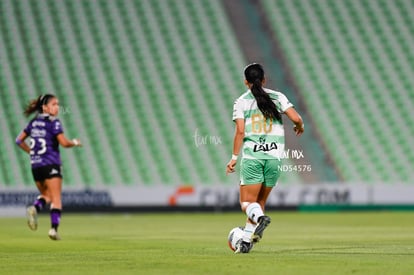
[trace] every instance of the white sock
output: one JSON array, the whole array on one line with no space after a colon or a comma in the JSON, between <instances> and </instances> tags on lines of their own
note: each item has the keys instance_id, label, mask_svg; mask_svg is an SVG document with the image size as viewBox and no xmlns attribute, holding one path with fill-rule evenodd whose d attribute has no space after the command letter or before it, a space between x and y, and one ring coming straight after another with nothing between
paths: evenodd
<instances>
[{"instance_id":1,"label":"white sock","mask_svg":"<svg viewBox=\"0 0 414 275\"><path fill-rule=\"evenodd\" d=\"M246 209L246 213L249 218L255 223L257 223L259 217L264 216L264 215L263 211L259 203L255 202L256 203L250 203Z\"/></svg>"},{"instance_id":2,"label":"white sock","mask_svg":"<svg viewBox=\"0 0 414 275\"><path fill-rule=\"evenodd\" d=\"M245 227L244 226L243 240L247 242L251 242L251 237L254 232L256 228L257 224L253 224L248 221L247 220Z\"/></svg>"}]
</instances>

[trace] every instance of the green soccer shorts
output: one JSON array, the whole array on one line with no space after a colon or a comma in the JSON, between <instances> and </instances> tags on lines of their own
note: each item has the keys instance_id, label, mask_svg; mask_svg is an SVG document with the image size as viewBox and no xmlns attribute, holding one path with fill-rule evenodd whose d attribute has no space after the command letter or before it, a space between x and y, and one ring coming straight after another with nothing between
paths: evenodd
<instances>
[{"instance_id":1,"label":"green soccer shorts","mask_svg":"<svg viewBox=\"0 0 414 275\"><path fill-rule=\"evenodd\" d=\"M262 183L267 187L275 187L280 176L280 172L279 167L281 164L281 160L277 159L248 159L242 158L240 165L240 184L243 185Z\"/></svg>"}]
</instances>

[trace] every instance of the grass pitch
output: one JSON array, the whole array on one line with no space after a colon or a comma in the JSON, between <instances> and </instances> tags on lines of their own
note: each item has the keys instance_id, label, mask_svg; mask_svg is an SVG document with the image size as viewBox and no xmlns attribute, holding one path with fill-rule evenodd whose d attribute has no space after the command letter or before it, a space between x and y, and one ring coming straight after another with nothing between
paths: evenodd
<instances>
[{"instance_id":1,"label":"grass pitch","mask_svg":"<svg viewBox=\"0 0 414 275\"><path fill-rule=\"evenodd\" d=\"M266 229L263 240L248 254L235 254L227 247L227 235L231 228L244 224L244 215L239 213L118 214L67 214L62 217L62 224L60 230L62 241L52 241L48 239L49 219L48 215L40 215L38 231L32 233L27 226L25 218L0 218L0 274L197 274L372 274L414 274L414 212L314 213L293 213L267 212L272 218L272 224Z\"/></svg>"}]
</instances>

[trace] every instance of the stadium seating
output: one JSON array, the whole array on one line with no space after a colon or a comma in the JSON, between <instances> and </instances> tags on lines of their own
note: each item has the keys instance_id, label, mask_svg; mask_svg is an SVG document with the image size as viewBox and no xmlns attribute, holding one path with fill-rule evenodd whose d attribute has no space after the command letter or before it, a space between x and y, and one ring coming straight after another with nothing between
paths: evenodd
<instances>
[{"instance_id":1,"label":"stadium seating","mask_svg":"<svg viewBox=\"0 0 414 275\"><path fill-rule=\"evenodd\" d=\"M0 53L2 59L0 85L8 94L2 101L1 116L10 120L0 119L2 129L10 129L3 143L11 144L17 134L27 122L20 114L25 102L41 93L56 93L61 101L61 119L68 137L79 137L84 143L83 149L62 150L65 185L91 187L145 184L234 184L236 177L225 177L224 169L231 152L233 128L231 117L233 101L244 89L241 71L245 61L219 1L79 1L15 1L9 0L0 2L1 45L6 46ZM7 152L1 155L1 161L5 164L0 172L0 185L13 186L33 186L27 157L14 146L6 146ZM289 178L297 181L297 176L293 174Z\"/></svg>"},{"instance_id":2,"label":"stadium seating","mask_svg":"<svg viewBox=\"0 0 414 275\"><path fill-rule=\"evenodd\" d=\"M327 147L343 179L349 182L410 182L413 177L412 162L414 158L414 152L410 150L411 138L414 132L413 99L413 67L414 51L407 46L414 42L413 27L414 19L408 15L414 12L413 1L289 1L267 0L262 2L266 14L272 25L272 29L288 59L288 63L308 108L315 121L323 141Z\"/></svg>"},{"instance_id":3,"label":"stadium seating","mask_svg":"<svg viewBox=\"0 0 414 275\"><path fill-rule=\"evenodd\" d=\"M2 0L0 4L0 129L7 129L0 138L1 148L0 186L24 187L33 185L27 157L13 143L15 137L28 121L21 114L24 104L41 93L56 93L61 101L61 119L68 137L79 137L85 145L82 149L62 150L65 185L75 187L99 187L123 185L234 184L237 177L226 177L223 171L231 150L233 130L231 111L234 99L244 90L241 71L246 62L220 1L185 0L179 1L144 0L106 1L56 1ZM413 111L414 104L413 53L414 22L412 1L332 1L326 0L304 1L265 0L260 2L273 32L287 59L292 74L321 139L342 179L349 182L409 182L413 177L411 166L414 160L410 137L414 135ZM286 173L280 183L300 182L301 178L295 173Z\"/></svg>"}]
</instances>

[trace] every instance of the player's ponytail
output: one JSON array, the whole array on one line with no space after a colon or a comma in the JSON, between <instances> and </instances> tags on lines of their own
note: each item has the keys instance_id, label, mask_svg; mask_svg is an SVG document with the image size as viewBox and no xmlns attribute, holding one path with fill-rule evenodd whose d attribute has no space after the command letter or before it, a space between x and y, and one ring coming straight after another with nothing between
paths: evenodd
<instances>
[{"instance_id":1,"label":"player's ponytail","mask_svg":"<svg viewBox=\"0 0 414 275\"><path fill-rule=\"evenodd\" d=\"M262 83L264 79L264 71L261 65L256 63L254 63L247 66L244 71L245 78L251 85L250 89L252 93L256 100L258 107L266 119L274 119L281 122L281 115L277 109L276 105L271 99L268 93L265 92L262 86Z\"/></svg>"},{"instance_id":2,"label":"player's ponytail","mask_svg":"<svg viewBox=\"0 0 414 275\"><path fill-rule=\"evenodd\" d=\"M54 98L55 96L51 94L44 94L46 95L42 95L35 99L30 100L24 110L24 114L25 116L29 116L33 113L37 112L42 113L43 111L42 106L47 104L51 98Z\"/></svg>"}]
</instances>

